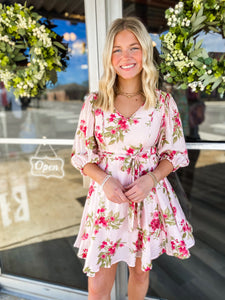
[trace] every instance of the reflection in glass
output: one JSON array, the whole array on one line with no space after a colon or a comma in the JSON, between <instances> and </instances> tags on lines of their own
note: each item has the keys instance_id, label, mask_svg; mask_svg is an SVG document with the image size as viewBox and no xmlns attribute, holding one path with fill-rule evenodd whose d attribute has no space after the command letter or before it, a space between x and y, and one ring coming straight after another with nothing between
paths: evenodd
<instances>
[{"instance_id":1,"label":"reflection in glass","mask_svg":"<svg viewBox=\"0 0 225 300\"><path fill-rule=\"evenodd\" d=\"M53 154L49 146L42 146L38 155L40 161L42 157L50 159L62 159L64 163L63 170L65 174L63 178L52 176L46 178L46 174L38 174L41 176L32 176L31 172L30 157L35 156L35 151L29 155L22 152L14 157L5 157L0 160L0 253L2 268L2 273L17 275L28 278L38 279L49 282L81 289L86 289L87 283L87 279L82 270L82 262L77 258L73 245L80 221L83 208L83 203L87 190L84 189L81 174L71 166L70 159L71 147L52 146L57 157ZM1 152L3 152L4 145L1 145ZM51 169L51 176L56 170Z\"/></svg>"},{"instance_id":2,"label":"reflection in glass","mask_svg":"<svg viewBox=\"0 0 225 300\"><path fill-rule=\"evenodd\" d=\"M196 241L196 245L191 250L192 257L185 261L180 261L164 255L153 262L153 269L150 273L150 286L148 295L173 300L197 300L224 299L224 282L225 276L224 272L225 254L224 234L225 226L224 222L225 212L225 187L224 183L225 173L225 155L224 151L207 151L201 150L196 155L195 150L190 150L189 155L191 162L190 167L183 168L178 174L178 179L172 178L172 183L178 193L179 200L192 224ZM181 182L187 195L183 193L177 180Z\"/></svg>"}]
</instances>

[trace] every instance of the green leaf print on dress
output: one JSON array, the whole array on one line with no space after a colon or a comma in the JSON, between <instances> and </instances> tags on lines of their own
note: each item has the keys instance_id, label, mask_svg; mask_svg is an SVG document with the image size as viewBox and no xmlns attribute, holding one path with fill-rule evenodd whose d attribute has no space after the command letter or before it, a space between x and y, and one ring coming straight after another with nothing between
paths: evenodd
<instances>
[{"instance_id":1,"label":"green leaf print on dress","mask_svg":"<svg viewBox=\"0 0 225 300\"><path fill-rule=\"evenodd\" d=\"M118 248L124 247L125 242L121 242L121 239L120 239L115 242L109 240L111 239L107 238L106 240L102 242L102 244L97 248L101 251L100 252L98 255L98 260L97 264L99 264L101 268L102 267L110 267L111 265L111 260L115 253Z\"/></svg>"},{"instance_id":2,"label":"green leaf print on dress","mask_svg":"<svg viewBox=\"0 0 225 300\"><path fill-rule=\"evenodd\" d=\"M107 120L109 124L112 123L112 125L107 127L105 127L104 137L109 138L110 138L109 146L120 141L124 142L124 138L127 132L128 133L130 130L130 126L133 124L137 124L139 123L138 118L130 117L132 118L127 119L122 116L121 115L118 119L117 114L116 112L111 114L110 115L110 116Z\"/></svg>"}]
</instances>

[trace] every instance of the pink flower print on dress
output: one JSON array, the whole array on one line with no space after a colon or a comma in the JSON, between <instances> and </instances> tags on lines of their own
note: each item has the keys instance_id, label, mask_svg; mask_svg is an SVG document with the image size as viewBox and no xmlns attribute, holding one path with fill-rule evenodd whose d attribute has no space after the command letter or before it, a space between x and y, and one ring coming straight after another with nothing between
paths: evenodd
<instances>
[{"instance_id":1,"label":"pink flower print on dress","mask_svg":"<svg viewBox=\"0 0 225 300\"><path fill-rule=\"evenodd\" d=\"M107 227L108 226L108 222L106 221L105 216L104 218L103 216L99 218L99 224L102 224L104 226L102 227Z\"/></svg>"},{"instance_id":2,"label":"pink flower print on dress","mask_svg":"<svg viewBox=\"0 0 225 300\"><path fill-rule=\"evenodd\" d=\"M165 115L164 113L162 120L161 127L162 129L166 127L165 116Z\"/></svg>"},{"instance_id":3,"label":"pink flower print on dress","mask_svg":"<svg viewBox=\"0 0 225 300\"><path fill-rule=\"evenodd\" d=\"M100 143L103 143L103 137L101 133L96 132L96 137Z\"/></svg>"},{"instance_id":4,"label":"pink flower print on dress","mask_svg":"<svg viewBox=\"0 0 225 300\"><path fill-rule=\"evenodd\" d=\"M100 247L102 249L104 249L107 245L108 243L105 241L103 241Z\"/></svg>"},{"instance_id":5,"label":"pink flower print on dress","mask_svg":"<svg viewBox=\"0 0 225 300\"><path fill-rule=\"evenodd\" d=\"M109 120L109 122L113 122L116 117L116 115L115 114L111 114Z\"/></svg>"},{"instance_id":6,"label":"pink flower print on dress","mask_svg":"<svg viewBox=\"0 0 225 300\"><path fill-rule=\"evenodd\" d=\"M110 247L108 250L110 255L113 255L115 252L116 248L114 247Z\"/></svg>"},{"instance_id":7,"label":"pink flower print on dress","mask_svg":"<svg viewBox=\"0 0 225 300\"><path fill-rule=\"evenodd\" d=\"M179 114L175 117L174 121L175 121L177 126L181 126L181 123L179 118Z\"/></svg>"},{"instance_id":8,"label":"pink flower print on dress","mask_svg":"<svg viewBox=\"0 0 225 300\"><path fill-rule=\"evenodd\" d=\"M105 212L105 208L103 207L97 210L97 212L98 214L102 212Z\"/></svg>"},{"instance_id":9,"label":"pink flower print on dress","mask_svg":"<svg viewBox=\"0 0 225 300\"><path fill-rule=\"evenodd\" d=\"M147 153L144 153L142 156L142 158L147 159L148 157Z\"/></svg>"},{"instance_id":10,"label":"pink flower print on dress","mask_svg":"<svg viewBox=\"0 0 225 300\"><path fill-rule=\"evenodd\" d=\"M82 240L84 240L88 239L88 235L89 237L88 233L84 233L82 237Z\"/></svg>"},{"instance_id":11,"label":"pink flower print on dress","mask_svg":"<svg viewBox=\"0 0 225 300\"><path fill-rule=\"evenodd\" d=\"M94 191L94 184L92 184L89 189L88 193L88 197L92 197L91 196Z\"/></svg>"},{"instance_id":12,"label":"pink flower print on dress","mask_svg":"<svg viewBox=\"0 0 225 300\"><path fill-rule=\"evenodd\" d=\"M140 122L136 119L133 120L134 124L138 124Z\"/></svg>"},{"instance_id":13,"label":"pink flower print on dress","mask_svg":"<svg viewBox=\"0 0 225 300\"><path fill-rule=\"evenodd\" d=\"M85 120L81 120L79 129L80 129L81 132L83 132L85 137L86 137L86 134L87 126L84 125L86 124Z\"/></svg>"},{"instance_id":14,"label":"pink flower print on dress","mask_svg":"<svg viewBox=\"0 0 225 300\"><path fill-rule=\"evenodd\" d=\"M160 220L158 219L153 219L151 222L151 228L152 228L154 232L158 229L160 228Z\"/></svg>"},{"instance_id":15,"label":"pink flower print on dress","mask_svg":"<svg viewBox=\"0 0 225 300\"><path fill-rule=\"evenodd\" d=\"M186 249L184 241L181 241L179 247L179 252L180 252L182 257L187 256L189 256L189 251Z\"/></svg>"},{"instance_id":16,"label":"pink flower print on dress","mask_svg":"<svg viewBox=\"0 0 225 300\"><path fill-rule=\"evenodd\" d=\"M133 155L134 151L134 149L130 148L128 150L127 148L127 153L125 154L129 155Z\"/></svg>"},{"instance_id":17,"label":"pink flower print on dress","mask_svg":"<svg viewBox=\"0 0 225 300\"><path fill-rule=\"evenodd\" d=\"M119 129L124 130L125 130L129 128L127 123L126 119L122 119L118 121Z\"/></svg>"},{"instance_id":18,"label":"pink flower print on dress","mask_svg":"<svg viewBox=\"0 0 225 300\"><path fill-rule=\"evenodd\" d=\"M128 168L127 170L127 174L130 174L131 172L131 168Z\"/></svg>"},{"instance_id":19,"label":"pink flower print on dress","mask_svg":"<svg viewBox=\"0 0 225 300\"><path fill-rule=\"evenodd\" d=\"M155 213L154 211L153 218L158 218L160 213L161 212L157 211Z\"/></svg>"},{"instance_id":20,"label":"pink flower print on dress","mask_svg":"<svg viewBox=\"0 0 225 300\"><path fill-rule=\"evenodd\" d=\"M111 132L111 134L116 134L116 130L114 129L112 129Z\"/></svg>"},{"instance_id":21,"label":"pink flower print on dress","mask_svg":"<svg viewBox=\"0 0 225 300\"><path fill-rule=\"evenodd\" d=\"M98 116L104 113L102 111L101 109L96 109L95 112L95 116Z\"/></svg>"},{"instance_id":22,"label":"pink flower print on dress","mask_svg":"<svg viewBox=\"0 0 225 300\"><path fill-rule=\"evenodd\" d=\"M87 257L88 249L86 248L87 249L83 249L82 258L86 258Z\"/></svg>"},{"instance_id":23,"label":"pink flower print on dress","mask_svg":"<svg viewBox=\"0 0 225 300\"><path fill-rule=\"evenodd\" d=\"M175 217L176 215L177 209L175 208L177 207L172 207L173 213Z\"/></svg>"}]
</instances>

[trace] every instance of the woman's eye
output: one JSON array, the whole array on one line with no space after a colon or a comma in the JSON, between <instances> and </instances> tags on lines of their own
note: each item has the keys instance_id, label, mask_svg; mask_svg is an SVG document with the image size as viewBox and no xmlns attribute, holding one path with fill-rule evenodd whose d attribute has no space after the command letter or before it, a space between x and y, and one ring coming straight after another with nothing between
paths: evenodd
<instances>
[{"instance_id":1,"label":"woman's eye","mask_svg":"<svg viewBox=\"0 0 225 300\"><path fill-rule=\"evenodd\" d=\"M139 50L139 48L135 47L131 48L132 51Z\"/></svg>"},{"instance_id":2,"label":"woman's eye","mask_svg":"<svg viewBox=\"0 0 225 300\"><path fill-rule=\"evenodd\" d=\"M113 50L113 53L118 53L122 50L119 49L115 49L117 50Z\"/></svg>"}]
</instances>

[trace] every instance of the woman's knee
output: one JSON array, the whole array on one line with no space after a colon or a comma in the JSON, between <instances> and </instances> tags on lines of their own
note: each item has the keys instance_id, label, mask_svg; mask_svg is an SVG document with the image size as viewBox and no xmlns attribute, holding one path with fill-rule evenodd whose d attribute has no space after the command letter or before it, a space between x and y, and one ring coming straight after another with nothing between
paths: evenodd
<instances>
[{"instance_id":1,"label":"woman's knee","mask_svg":"<svg viewBox=\"0 0 225 300\"><path fill-rule=\"evenodd\" d=\"M97 295L106 295L104 296L110 295L113 284L115 277L116 269L114 270L107 269L102 268L100 271L95 274L95 277L89 277L88 280L88 287L89 293L96 296L97 298Z\"/></svg>"},{"instance_id":2,"label":"woman's knee","mask_svg":"<svg viewBox=\"0 0 225 300\"><path fill-rule=\"evenodd\" d=\"M135 266L137 267L129 268L130 273L130 277L131 276L133 280L135 280L136 283L147 283L149 280L149 271L145 272L147 271L142 271L140 267L139 266Z\"/></svg>"}]
</instances>

